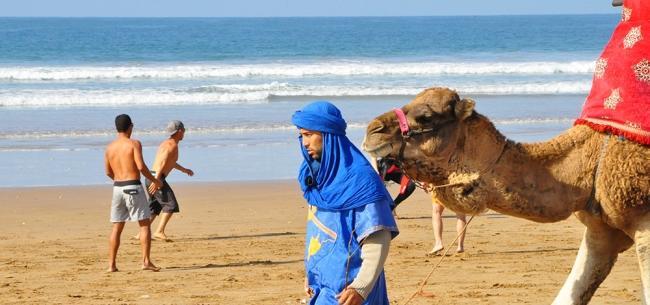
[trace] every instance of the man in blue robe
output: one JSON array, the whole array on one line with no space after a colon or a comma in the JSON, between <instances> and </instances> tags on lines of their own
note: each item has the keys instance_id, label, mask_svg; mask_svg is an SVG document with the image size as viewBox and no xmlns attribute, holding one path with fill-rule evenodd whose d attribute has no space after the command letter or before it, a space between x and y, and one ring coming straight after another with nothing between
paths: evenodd
<instances>
[{"instance_id":1,"label":"man in blue robe","mask_svg":"<svg viewBox=\"0 0 650 305\"><path fill-rule=\"evenodd\" d=\"M308 217L305 256L306 280L306 290L311 296L310 305L352 305L365 304L380 305L389 304L383 268L391 240L399 233L390 208L392 200L379 177L363 154L356 148L346 136L346 124L339 110L332 103L319 101L307 105L292 116L292 123L299 128L302 154L304 158L298 178L304 196L308 203Z\"/></svg>"}]
</instances>

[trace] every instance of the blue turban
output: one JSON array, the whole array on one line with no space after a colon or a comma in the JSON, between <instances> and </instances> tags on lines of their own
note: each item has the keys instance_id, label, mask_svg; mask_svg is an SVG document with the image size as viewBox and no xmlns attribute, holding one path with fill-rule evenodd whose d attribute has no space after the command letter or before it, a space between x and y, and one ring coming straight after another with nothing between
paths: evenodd
<instances>
[{"instance_id":1,"label":"blue turban","mask_svg":"<svg viewBox=\"0 0 650 305\"><path fill-rule=\"evenodd\" d=\"M322 209L333 210L349 210L372 203L383 203L390 204L392 200L382 181L363 154L357 149L345 135L346 123L342 117L341 112L331 103L324 101L317 101L307 105L292 116L292 123L299 128L321 132L323 139L323 149L321 154L320 161L313 159L301 143L301 149L304 159L299 171L298 179L305 199L312 205Z\"/></svg>"}]
</instances>

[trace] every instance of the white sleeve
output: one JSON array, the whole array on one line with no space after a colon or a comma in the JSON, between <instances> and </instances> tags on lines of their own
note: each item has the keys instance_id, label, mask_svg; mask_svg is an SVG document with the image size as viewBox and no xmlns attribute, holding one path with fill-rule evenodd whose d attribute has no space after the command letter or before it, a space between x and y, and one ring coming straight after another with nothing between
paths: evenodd
<instances>
[{"instance_id":1,"label":"white sleeve","mask_svg":"<svg viewBox=\"0 0 650 305\"><path fill-rule=\"evenodd\" d=\"M371 234L365 239L361 247L361 255L362 263L359 271L356 277L349 287L355 289L365 300L374 287L377 280L383 269L384 264L388 255L391 238L391 233L387 230L381 230Z\"/></svg>"}]
</instances>

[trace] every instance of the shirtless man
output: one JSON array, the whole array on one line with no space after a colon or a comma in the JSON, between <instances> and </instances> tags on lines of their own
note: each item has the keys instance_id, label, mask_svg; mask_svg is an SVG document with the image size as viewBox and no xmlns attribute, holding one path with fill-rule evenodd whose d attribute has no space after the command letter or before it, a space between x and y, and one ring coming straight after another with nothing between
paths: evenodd
<instances>
[{"instance_id":1,"label":"shirtless man","mask_svg":"<svg viewBox=\"0 0 650 305\"><path fill-rule=\"evenodd\" d=\"M185 131L184 125L181 121L175 120L169 123L166 129L169 138L165 140L160 144L153 166L152 174L163 183L162 188L152 196L150 204L152 214L151 221L152 223L158 214L162 214L158 227L153 236L158 239L167 240L168 238L165 233L165 229L173 213L179 213L179 206L177 200L173 191L165 179L174 168L190 176L194 175L193 171L184 167L177 163L179 154L178 149L179 142L183 140ZM151 183L147 181L147 187Z\"/></svg>"},{"instance_id":2,"label":"shirtless man","mask_svg":"<svg viewBox=\"0 0 650 305\"><path fill-rule=\"evenodd\" d=\"M161 182L150 173L142 158L142 149L140 141L131 139L133 125L129 116L125 114L116 116L115 123L118 134L116 139L107 146L105 154L105 167L106 175L114 181L110 220L113 224L109 242L109 265L108 272L117 272L116 257L120 243L120 238L126 221L138 221L140 228L140 240L142 252L142 270L159 271L160 269L151 262L150 257L151 234L150 229L150 212L144 190L140 182L140 173L154 182L148 189L151 194L162 186Z\"/></svg>"}]
</instances>

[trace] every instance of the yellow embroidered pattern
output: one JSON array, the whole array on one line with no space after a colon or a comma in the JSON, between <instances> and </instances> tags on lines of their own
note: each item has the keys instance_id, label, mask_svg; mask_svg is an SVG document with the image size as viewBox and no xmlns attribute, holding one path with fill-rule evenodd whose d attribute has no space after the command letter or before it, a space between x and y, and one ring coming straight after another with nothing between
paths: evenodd
<instances>
[{"instance_id":1,"label":"yellow embroidered pattern","mask_svg":"<svg viewBox=\"0 0 650 305\"><path fill-rule=\"evenodd\" d=\"M597 79L599 79L603 77L607 66L608 61L604 58L599 58L601 59L598 59L595 66L595 70L594 74Z\"/></svg>"},{"instance_id":2,"label":"yellow embroidered pattern","mask_svg":"<svg viewBox=\"0 0 650 305\"><path fill-rule=\"evenodd\" d=\"M623 7L622 12L622 21L625 22L630 20L632 12L632 9L625 7Z\"/></svg>"},{"instance_id":3,"label":"yellow embroidered pattern","mask_svg":"<svg viewBox=\"0 0 650 305\"><path fill-rule=\"evenodd\" d=\"M617 104L621 102L621 98L619 89L618 88L613 90L609 97L605 99L604 104L604 108L607 109L615 109L617 105Z\"/></svg>"},{"instance_id":4,"label":"yellow embroidered pattern","mask_svg":"<svg viewBox=\"0 0 650 305\"><path fill-rule=\"evenodd\" d=\"M640 62L633 66L633 69L637 78L639 81L650 82L650 62L646 59L644 59L640 61Z\"/></svg>"},{"instance_id":5,"label":"yellow embroidered pattern","mask_svg":"<svg viewBox=\"0 0 650 305\"><path fill-rule=\"evenodd\" d=\"M323 224L315 215L316 211L317 211L317 207L313 206L310 206L308 210L308 221L310 221L317 227L322 231L333 239L337 239L337 233Z\"/></svg>"},{"instance_id":6,"label":"yellow embroidered pattern","mask_svg":"<svg viewBox=\"0 0 650 305\"><path fill-rule=\"evenodd\" d=\"M624 46L624 48L631 48L638 42L643 39L640 26L638 26L632 28L625 37L623 42Z\"/></svg>"},{"instance_id":7,"label":"yellow embroidered pattern","mask_svg":"<svg viewBox=\"0 0 650 305\"><path fill-rule=\"evenodd\" d=\"M636 123L629 121L628 121L624 124L627 126L634 129L641 129L640 125Z\"/></svg>"},{"instance_id":8,"label":"yellow embroidered pattern","mask_svg":"<svg viewBox=\"0 0 650 305\"><path fill-rule=\"evenodd\" d=\"M321 248L321 244L319 239L316 237L311 237L308 248L308 259L312 256L316 254Z\"/></svg>"}]
</instances>

